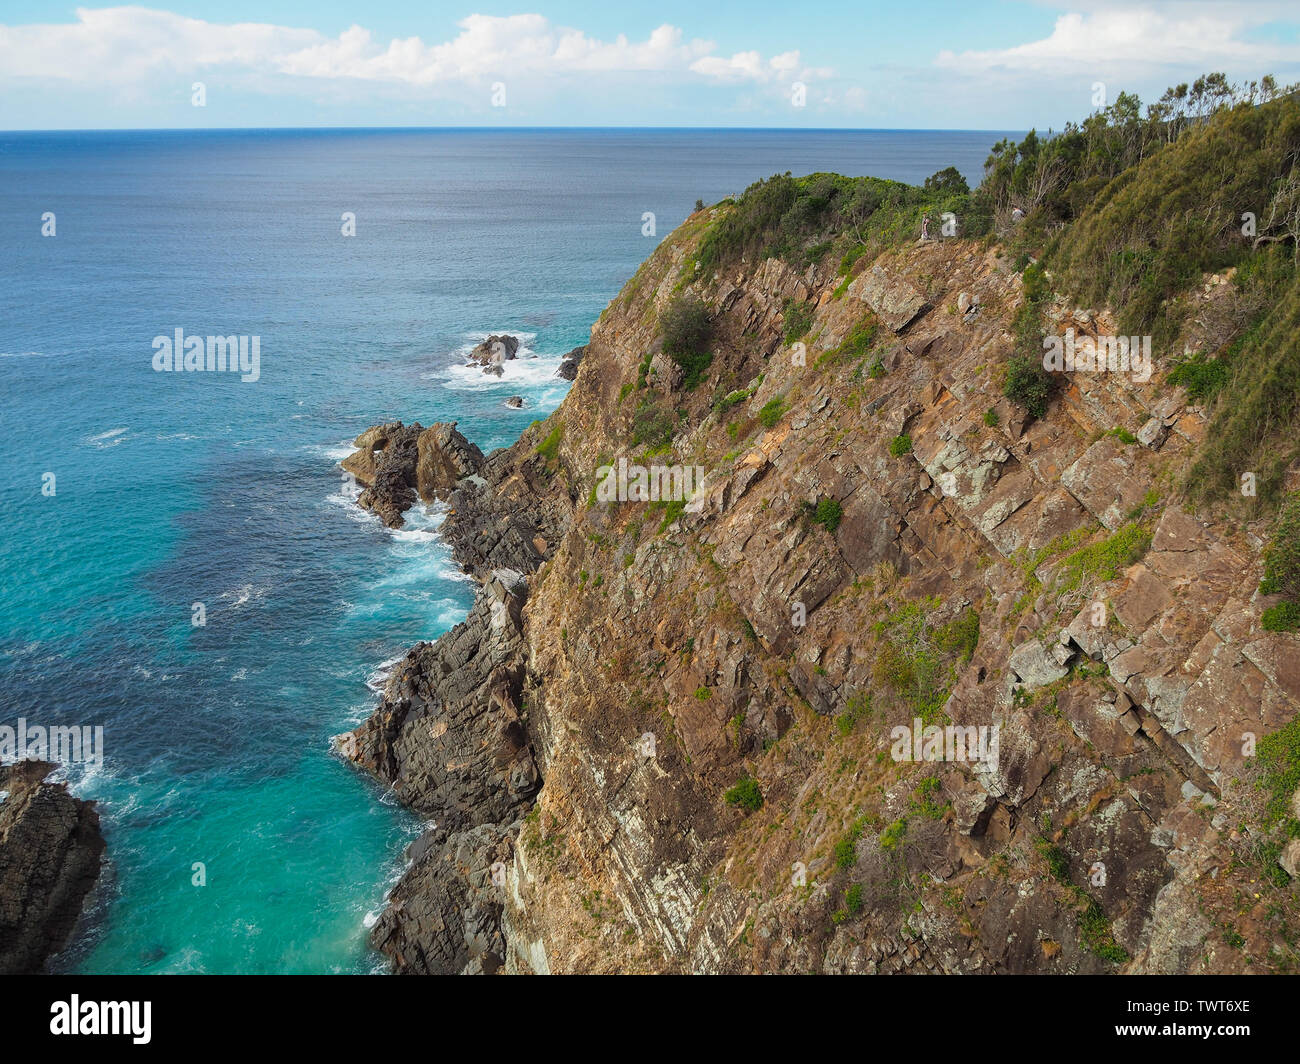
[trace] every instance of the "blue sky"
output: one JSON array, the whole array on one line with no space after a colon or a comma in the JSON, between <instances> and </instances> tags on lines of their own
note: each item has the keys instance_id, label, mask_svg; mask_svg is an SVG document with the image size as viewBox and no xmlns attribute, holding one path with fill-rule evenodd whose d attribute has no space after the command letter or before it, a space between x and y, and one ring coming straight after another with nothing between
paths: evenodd
<instances>
[{"instance_id":1,"label":"blue sky","mask_svg":"<svg viewBox=\"0 0 1300 1064\"><path fill-rule=\"evenodd\" d=\"M0 12L0 129L167 128L371 125L547 126L562 125L1007 129L1056 127L1089 112L1098 83L1109 100L1122 89L1153 99L1168 85L1219 68L1240 81L1271 73L1284 82L1300 82L1300 4L1271 0L1128 0L911 0L907 2L620 0L618 4L553 0L502 4L316 0L229 0L118 7L7 0ZM195 106L195 82L202 83L202 106Z\"/></svg>"}]
</instances>

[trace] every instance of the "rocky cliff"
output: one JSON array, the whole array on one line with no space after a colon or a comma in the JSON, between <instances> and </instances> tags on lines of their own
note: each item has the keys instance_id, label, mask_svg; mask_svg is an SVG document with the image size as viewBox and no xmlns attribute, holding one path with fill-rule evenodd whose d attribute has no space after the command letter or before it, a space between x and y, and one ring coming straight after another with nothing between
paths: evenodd
<instances>
[{"instance_id":1,"label":"rocky cliff","mask_svg":"<svg viewBox=\"0 0 1300 1064\"><path fill-rule=\"evenodd\" d=\"M41 972L48 957L62 949L80 917L83 902L96 882L105 845L99 831L99 819L93 803L72 798L64 784L46 781L54 766L32 760L0 767L0 975Z\"/></svg>"},{"instance_id":2,"label":"rocky cliff","mask_svg":"<svg viewBox=\"0 0 1300 1064\"><path fill-rule=\"evenodd\" d=\"M431 822L372 939L405 972L1178 972L1294 970L1296 845L1262 858L1254 741L1290 722L1300 708L1298 636L1262 630L1260 585L1267 528L1188 508L1177 489L1206 432L1206 414L1157 370L1148 382L1120 373L1069 373L1041 419L1004 399L998 378L1024 297L1022 277L996 243L941 239L886 251L841 276L832 264L797 269L775 257L698 270L699 240L728 205L698 213L664 241L597 321L562 407L509 448L484 457L451 426L372 428L346 463L367 490L362 500L393 525L417 496L451 505L444 529L459 561L483 583L469 618L433 644L418 645L394 671L378 708L346 748ZM597 471L622 457L641 466L699 466L706 474L694 501L599 501ZM660 316L685 294L709 307L712 358L693 381L663 351ZM916 726L998 736L993 758L926 757ZM1092 338L1118 332L1107 308L1080 309L1057 299L1044 311L1052 330ZM1208 276L1192 297L1187 344L1231 286Z\"/></svg>"}]
</instances>

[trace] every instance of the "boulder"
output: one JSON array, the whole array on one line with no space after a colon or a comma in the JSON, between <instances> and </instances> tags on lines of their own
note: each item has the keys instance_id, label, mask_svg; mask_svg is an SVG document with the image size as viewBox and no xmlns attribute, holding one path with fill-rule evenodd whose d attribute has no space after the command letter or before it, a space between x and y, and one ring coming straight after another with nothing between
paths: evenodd
<instances>
[{"instance_id":1,"label":"boulder","mask_svg":"<svg viewBox=\"0 0 1300 1064\"><path fill-rule=\"evenodd\" d=\"M879 265L874 265L849 286L848 293L867 304L893 332L901 332L930 306L924 296L906 280L890 274Z\"/></svg>"},{"instance_id":2,"label":"boulder","mask_svg":"<svg viewBox=\"0 0 1300 1064\"><path fill-rule=\"evenodd\" d=\"M1031 638L1015 649L1010 655L1009 666L1027 688L1041 687L1064 677L1069 670L1047 652L1037 640Z\"/></svg>"}]
</instances>

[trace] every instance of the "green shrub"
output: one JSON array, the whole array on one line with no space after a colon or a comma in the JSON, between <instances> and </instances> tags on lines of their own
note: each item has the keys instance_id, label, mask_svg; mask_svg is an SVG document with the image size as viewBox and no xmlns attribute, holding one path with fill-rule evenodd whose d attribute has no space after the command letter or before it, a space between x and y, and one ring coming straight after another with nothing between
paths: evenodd
<instances>
[{"instance_id":1,"label":"green shrub","mask_svg":"<svg viewBox=\"0 0 1300 1064\"><path fill-rule=\"evenodd\" d=\"M824 257L838 243L852 242L840 261L840 274L847 276L861 255L915 239L923 213L938 217L950 210L961 219L962 236L980 237L989 230L992 206L984 195L969 192L961 175L951 167L932 176L924 188L871 177L849 177L821 172L794 179L788 172L753 183L726 213L709 228L701 242L698 258L702 269L711 270L746 256L754 260L777 256L801 268Z\"/></svg>"},{"instance_id":2,"label":"green shrub","mask_svg":"<svg viewBox=\"0 0 1300 1064\"><path fill-rule=\"evenodd\" d=\"M865 358L870 352L880 328L880 323L873 313L868 313L854 325L841 343L835 347L827 350L816 359L815 369L829 363L846 363Z\"/></svg>"},{"instance_id":3,"label":"green shrub","mask_svg":"<svg viewBox=\"0 0 1300 1064\"><path fill-rule=\"evenodd\" d=\"M1300 784L1300 716L1258 741L1257 755L1262 771L1259 787L1267 794L1262 826L1267 830L1282 826L1284 834L1294 837L1300 834L1300 823L1293 815L1290 804L1291 798Z\"/></svg>"},{"instance_id":4,"label":"green shrub","mask_svg":"<svg viewBox=\"0 0 1300 1064\"><path fill-rule=\"evenodd\" d=\"M1140 560L1145 554L1151 540L1150 532L1133 522L1129 522L1110 536L1098 542L1078 549L1067 556L1061 564L1061 574L1057 584L1064 590L1073 590L1092 582L1103 583L1116 579L1121 571Z\"/></svg>"},{"instance_id":5,"label":"green shrub","mask_svg":"<svg viewBox=\"0 0 1300 1064\"><path fill-rule=\"evenodd\" d=\"M645 405L634 414L632 422L632 445L646 444L652 449L662 447L671 442L678 421L672 412L655 406Z\"/></svg>"},{"instance_id":6,"label":"green shrub","mask_svg":"<svg viewBox=\"0 0 1300 1064\"><path fill-rule=\"evenodd\" d=\"M968 607L953 621L939 630L936 637L936 644L944 649L957 651L959 661L963 664L970 661L978 642L980 631L980 617L975 609Z\"/></svg>"},{"instance_id":7,"label":"green shrub","mask_svg":"<svg viewBox=\"0 0 1300 1064\"><path fill-rule=\"evenodd\" d=\"M774 428L780 422L785 410L785 398L779 396L765 403L759 413L758 418L761 424L768 429Z\"/></svg>"},{"instance_id":8,"label":"green shrub","mask_svg":"<svg viewBox=\"0 0 1300 1064\"><path fill-rule=\"evenodd\" d=\"M1261 625L1264 630L1279 632L1287 632L1300 630L1300 605L1292 602L1281 602L1264 610L1261 615Z\"/></svg>"},{"instance_id":9,"label":"green shrub","mask_svg":"<svg viewBox=\"0 0 1300 1064\"><path fill-rule=\"evenodd\" d=\"M851 734L858 721L869 719L871 712L872 700L869 692L859 691L847 698L845 710L834 719L840 735L846 737Z\"/></svg>"},{"instance_id":10,"label":"green shrub","mask_svg":"<svg viewBox=\"0 0 1300 1064\"><path fill-rule=\"evenodd\" d=\"M1027 354L1014 355L1007 363L1003 394L1010 400L1023 408L1033 417L1040 418L1045 415L1053 386L1051 374L1043 367L1041 357Z\"/></svg>"},{"instance_id":11,"label":"green shrub","mask_svg":"<svg viewBox=\"0 0 1300 1064\"><path fill-rule=\"evenodd\" d=\"M693 390L702 380L712 361L712 354L708 348L712 333L712 323L707 309L695 296L689 294L676 297L665 309L660 317L664 352L685 371L683 386L687 391Z\"/></svg>"},{"instance_id":12,"label":"green shrub","mask_svg":"<svg viewBox=\"0 0 1300 1064\"><path fill-rule=\"evenodd\" d=\"M1038 304L1047 300L1051 294L1050 285L1044 267L1037 263L1025 267L1022 276L1025 301L1031 304Z\"/></svg>"},{"instance_id":13,"label":"green shrub","mask_svg":"<svg viewBox=\"0 0 1300 1064\"><path fill-rule=\"evenodd\" d=\"M1200 403L1207 402L1220 392L1229 381L1229 370L1227 360L1218 358L1209 359L1199 352L1175 364L1166 381L1172 386L1185 386L1190 400Z\"/></svg>"},{"instance_id":14,"label":"green shrub","mask_svg":"<svg viewBox=\"0 0 1300 1064\"><path fill-rule=\"evenodd\" d=\"M941 799L942 785L937 775L926 778L916 789L909 800L909 810L929 820L940 820L952 806L951 800Z\"/></svg>"},{"instance_id":15,"label":"green shrub","mask_svg":"<svg viewBox=\"0 0 1300 1064\"><path fill-rule=\"evenodd\" d=\"M843 513L842 504L837 500L830 498L822 498L814 505L805 501L803 505L804 512L812 522L821 526L831 533L836 531L842 519Z\"/></svg>"},{"instance_id":16,"label":"green shrub","mask_svg":"<svg viewBox=\"0 0 1300 1064\"><path fill-rule=\"evenodd\" d=\"M923 187L926 192L935 193L943 195L956 194L967 194L970 190L965 178L955 167L949 166L925 179Z\"/></svg>"},{"instance_id":17,"label":"green shrub","mask_svg":"<svg viewBox=\"0 0 1300 1064\"><path fill-rule=\"evenodd\" d=\"M671 356L686 355L698 352L706 348L711 337L712 325L708 310L699 299L692 295L686 294L678 297L671 301L660 316L660 326L664 337L663 350Z\"/></svg>"},{"instance_id":18,"label":"green shrub","mask_svg":"<svg viewBox=\"0 0 1300 1064\"><path fill-rule=\"evenodd\" d=\"M857 844L866 825L865 818L859 818L852 823L847 833L836 842L834 846L835 866L839 869L847 869L853 867L857 860Z\"/></svg>"},{"instance_id":19,"label":"green shrub","mask_svg":"<svg viewBox=\"0 0 1300 1064\"><path fill-rule=\"evenodd\" d=\"M764 800L758 782L745 771L735 786L725 792L724 799L728 805L738 806L749 812L753 812L762 807Z\"/></svg>"},{"instance_id":20,"label":"green shrub","mask_svg":"<svg viewBox=\"0 0 1300 1064\"><path fill-rule=\"evenodd\" d=\"M854 883L847 888L845 894L845 909L849 917L857 915L863 907L863 886L859 883Z\"/></svg>"},{"instance_id":21,"label":"green shrub","mask_svg":"<svg viewBox=\"0 0 1300 1064\"><path fill-rule=\"evenodd\" d=\"M658 528L659 533L663 532L680 517L685 510L686 501L682 500L668 501L664 506L664 516Z\"/></svg>"},{"instance_id":22,"label":"green shrub","mask_svg":"<svg viewBox=\"0 0 1300 1064\"><path fill-rule=\"evenodd\" d=\"M1000 417L994 408L988 408L983 415L983 422L985 426L993 428L998 427L1000 423Z\"/></svg>"},{"instance_id":23,"label":"green shrub","mask_svg":"<svg viewBox=\"0 0 1300 1064\"><path fill-rule=\"evenodd\" d=\"M900 457L908 454L912 452L913 448L912 440L910 435L904 434L895 437L891 442L889 446L889 453L895 457Z\"/></svg>"},{"instance_id":24,"label":"green shrub","mask_svg":"<svg viewBox=\"0 0 1300 1064\"><path fill-rule=\"evenodd\" d=\"M791 343L807 333L812 324L813 316L813 310L805 303L792 299L786 299L783 306L784 323L783 328L783 338L787 344Z\"/></svg>"},{"instance_id":25,"label":"green shrub","mask_svg":"<svg viewBox=\"0 0 1300 1064\"><path fill-rule=\"evenodd\" d=\"M1101 959L1117 964L1123 964L1131 959L1129 954L1115 941L1111 922L1099 904L1092 898L1085 894L1086 899L1084 911L1079 921L1081 936L1086 947Z\"/></svg>"},{"instance_id":26,"label":"green shrub","mask_svg":"<svg viewBox=\"0 0 1300 1064\"><path fill-rule=\"evenodd\" d=\"M734 390L725 394L715 402L714 409L720 414L724 414L729 410L752 397L758 386L757 383L746 389Z\"/></svg>"},{"instance_id":27,"label":"green shrub","mask_svg":"<svg viewBox=\"0 0 1300 1064\"><path fill-rule=\"evenodd\" d=\"M907 829L907 822L905 818L900 818L892 823L881 833L879 841L882 851L891 852L901 847Z\"/></svg>"}]
</instances>

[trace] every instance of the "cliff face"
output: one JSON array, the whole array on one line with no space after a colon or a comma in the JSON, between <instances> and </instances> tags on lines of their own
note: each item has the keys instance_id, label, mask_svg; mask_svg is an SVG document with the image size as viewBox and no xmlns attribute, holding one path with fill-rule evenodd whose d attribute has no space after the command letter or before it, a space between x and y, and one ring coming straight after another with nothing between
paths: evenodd
<instances>
[{"instance_id":1,"label":"cliff face","mask_svg":"<svg viewBox=\"0 0 1300 1064\"><path fill-rule=\"evenodd\" d=\"M53 766L32 760L0 767L0 896L0 974L39 973L48 957L62 949L80 916L83 901L98 878L105 845L99 831L99 819L93 804L70 797L64 785L45 782Z\"/></svg>"},{"instance_id":2,"label":"cliff face","mask_svg":"<svg viewBox=\"0 0 1300 1064\"><path fill-rule=\"evenodd\" d=\"M432 821L373 936L401 971L1173 972L1263 970L1294 965L1295 890L1259 882L1252 741L1290 721L1300 708L1297 637L1260 630L1263 531L1185 511L1174 488L1206 431L1202 412L1156 374L1071 373L1043 419L1028 421L998 385L1022 282L996 248L938 240L884 254L848 278L767 258L691 281L701 232L722 207L696 215L660 246L595 325L571 391L553 417L464 473L464 440L447 425L421 432L387 480L430 498L414 463L456 473L445 530L461 562L485 583L469 619L434 644L417 647L395 671L379 708L347 748ZM623 456L640 464L701 466L707 474L693 506L596 501L597 469ZM659 316L683 290L707 302L713 317L712 363L693 391L661 349ZM997 736L996 758L925 760L919 735L900 744L895 729L919 723ZM1118 332L1107 312L1055 304L1047 312L1052 331L1093 337ZM1229 289L1210 277L1194 298L1209 310Z\"/></svg>"}]
</instances>

